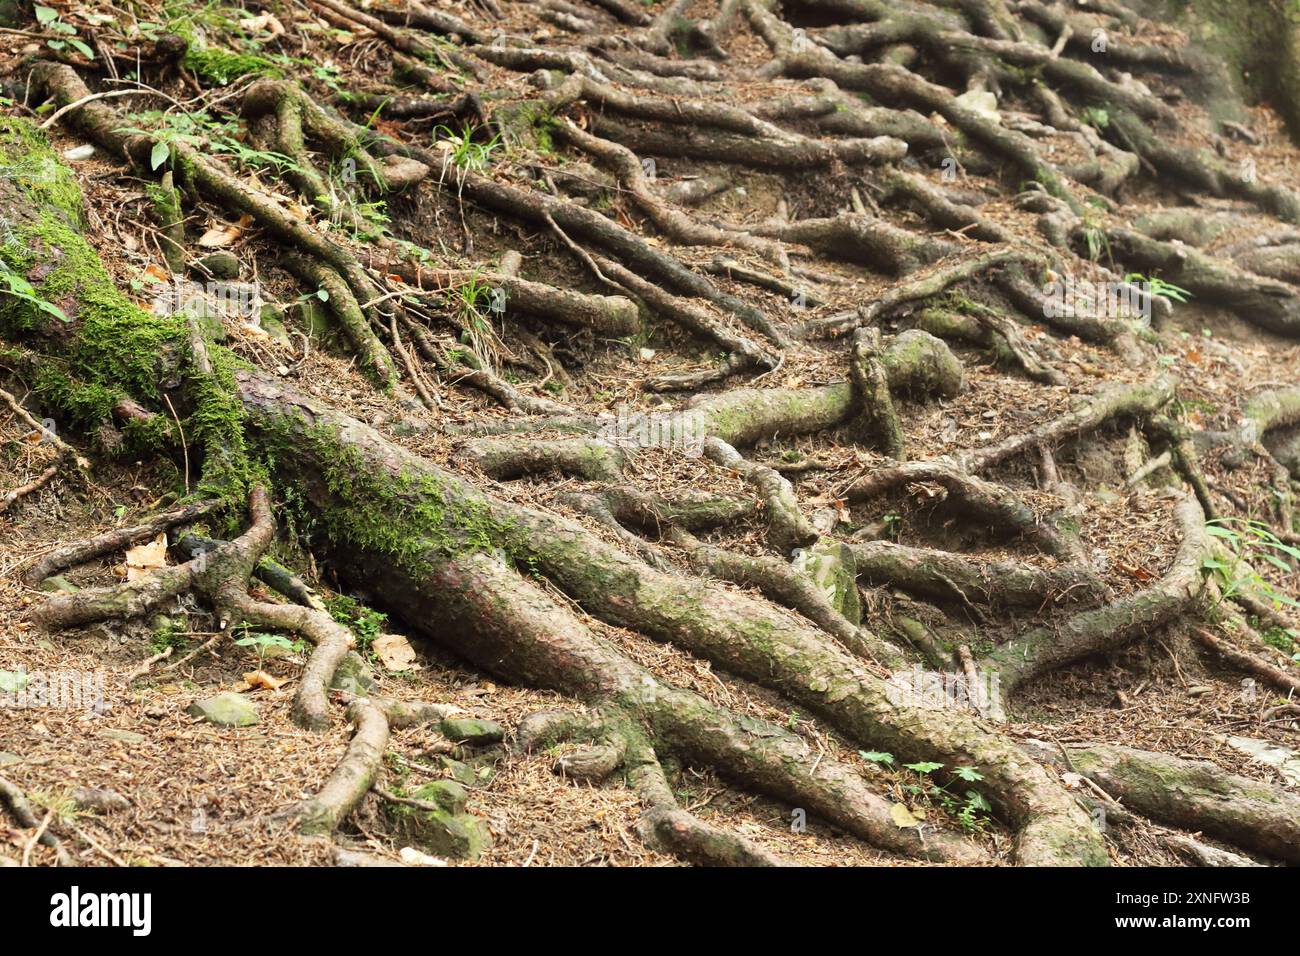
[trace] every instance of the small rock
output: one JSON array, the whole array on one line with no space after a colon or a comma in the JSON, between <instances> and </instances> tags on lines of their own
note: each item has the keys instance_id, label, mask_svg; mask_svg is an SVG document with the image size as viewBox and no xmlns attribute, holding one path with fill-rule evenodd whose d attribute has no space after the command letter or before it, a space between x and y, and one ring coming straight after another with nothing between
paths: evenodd
<instances>
[{"instance_id":1,"label":"small rock","mask_svg":"<svg viewBox=\"0 0 1300 956\"><path fill-rule=\"evenodd\" d=\"M290 314L295 323L305 330L313 342L326 344L337 338L337 328L326 306L318 300L313 298L296 303L290 310Z\"/></svg>"},{"instance_id":2,"label":"small rock","mask_svg":"<svg viewBox=\"0 0 1300 956\"><path fill-rule=\"evenodd\" d=\"M443 867L447 866L446 861L414 849L410 847L403 847L399 852L401 862L409 866L422 866Z\"/></svg>"},{"instance_id":3,"label":"small rock","mask_svg":"<svg viewBox=\"0 0 1300 956\"><path fill-rule=\"evenodd\" d=\"M473 786L479 782L476 772L464 762L444 756L438 757L438 763L441 768L450 772L453 780L468 786Z\"/></svg>"},{"instance_id":4,"label":"small rock","mask_svg":"<svg viewBox=\"0 0 1300 956\"><path fill-rule=\"evenodd\" d=\"M477 858L490 841L485 822L471 814L440 809L425 810L403 804L385 802L384 812L400 835L410 839L440 856L464 859Z\"/></svg>"},{"instance_id":5,"label":"small rock","mask_svg":"<svg viewBox=\"0 0 1300 956\"><path fill-rule=\"evenodd\" d=\"M102 789L79 787L71 791L70 798L79 810L101 813L111 813L128 809L131 805L130 801L123 795L111 789Z\"/></svg>"},{"instance_id":6,"label":"small rock","mask_svg":"<svg viewBox=\"0 0 1300 956\"><path fill-rule=\"evenodd\" d=\"M19 762L23 759L17 754L6 751L0 751L0 767Z\"/></svg>"},{"instance_id":7,"label":"small rock","mask_svg":"<svg viewBox=\"0 0 1300 956\"><path fill-rule=\"evenodd\" d=\"M65 150L62 155L65 160L70 161L83 161L91 158L95 152L95 147L90 144L85 144Z\"/></svg>"},{"instance_id":8,"label":"small rock","mask_svg":"<svg viewBox=\"0 0 1300 956\"><path fill-rule=\"evenodd\" d=\"M482 746L501 742L504 738L504 728L494 721L471 718L450 718L439 723L439 730L448 739L473 746Z\"/></svg>"},{"instance_id":9,"label":"small rock","mask_svg":"<svg viewBox=\"0 0 1300 956\"><path fill-rule=\"evenodd\" d=\"M357 652L351 651L344 658L337 669L331 685L331 689L344 691L359 696L369 696L377 686L370 666Z\"/></svg>"},{"instance_id":10,"label":"small rock","mask_svg":"<svg viewBox=\"0 0 1300 956\"><path fill-rule=\"evenodd\" d=\"M1235 749L1250 756L1256 761L1277 769L1289 783L1296 785L1300 784L1300 754L1284 746L1264 740L1237 736L1228 736L1225 741Z\"/></svg>"},{"instance_id":11,"label":"small rock","mask_svg":"<svg viewBox=\"0 0 1300 956\"><path fill-rule=\"evenodd\" d=\"M102 735L106 738L133 745L138 745L146 743L149 739L144 735L131 731L110 729L102 731Z\"/></svg>"},{"instance_id":12,"label":"small rock","mask_svg":"<svg viewBox=\"0 0 1300 956\"><path fill-rule=\"evenodd\" d=\"M957 97L955 102L966 108L970 109L1000 123L997 98L992 92L981 90L970 90Z\"/></svg>"},{"instance_id":13,"label":"small rock","mask_svg":"<svg viewBox=\"0 0 1300 956\"><path fill-rule=\"evenodd\" d=\"M40 586L40 590L47 592L77 593L80 589L79 587L67 580L67 578L61 575L54 575L41 582Z\"/></svg>"},{"instance_id":14,"label":"small rock","mask_svg":"<svg viewBox=\"0 0 1300 956\"><path fill-rule=\"evenodd\" d=\"M333 853L333 862L336 867L399 867L404 864L389 858L370 853L340 847L336 847Z\"/></svg>"},{"instance_id":15,"label":"small rock","mask_svg":"<svg viewBox=\"0 0 1300 956\"><path fill-rule=\"evenodd\" d=\"M834 607L856 627L861 624L861 604L856 585L856 565L851 551L845 544L834 542L820 542L814 547L801 551L793 563L795 567L807 574L823 592Z\"/></svg>"},{"instance_id":16,"label":"small rock","mask_svg":"<svg viewBox=\"0 0 1300 956\"><path fill-rule=\"evenodd\" d=\"M450 813L459 813L464 811L468 797L465 787L453 780L437 780L423 785L411 794L413 798L433 803Z\"/></svg>"},{"instance_id":17,"label":"small rock","mask_svg":"<svg viewBox=\"0 0 1300 956\"><path fill-rule=\"evenodd\" d=\"M219 726L236 727L249 726L258 723L259 719L253 704L243 696L232 692L223 692L213 697L193 702L187 710L191 715L208 721Z\"/></svg>"},{"instance_id":18,"label":"small rock","mask_svg":"<svg viewBox=\"0 0 1300 956\"><path fill-rule=\"evenodd\" d=\"M240 273L241 264L238 257L228 252L214 252L199 259L197 264L201 273L210 274L214 279L227 280L237 279Z\"/></svg>"},{"instance_id":19,"label":"small rock","mask_svg":"<svg viewBox=\"0 0 1300 956\"><path fill-rule=\"evenodd\" d=\"M284 321L285 317L285 311L276 305L266 304L261 310L258 321L260 326L272 340L280 344L290 344L290 337Z\"/></svg>"}]
</instances>

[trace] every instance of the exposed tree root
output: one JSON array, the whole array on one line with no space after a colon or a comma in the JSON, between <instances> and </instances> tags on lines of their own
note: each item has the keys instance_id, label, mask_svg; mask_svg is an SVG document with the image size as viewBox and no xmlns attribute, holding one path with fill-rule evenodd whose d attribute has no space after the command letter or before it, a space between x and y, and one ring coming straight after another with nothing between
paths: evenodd
<instances>
[{"instance_id":1,"label":"exposed tree root","mask_svg":"<svg viewBox=\"0 0 1300 956\"><path fill-rule=\"evenodd\" d=\"M379 771L389 735L389 723L380 708L367 701L357 700L349 706L348 717L356 728L343 758L316 795L280 815L279 820L295 823L300 831L311 834L331 834L365 796L373 784Z\"/></svg>"},{"instance_id":2,"label":"exposed tree root","mask_svg":"<svg viewBox=\"0 0 1300 956\"><path fill-rule=\"evenodd\" d=\"M1114 201L1165 173L1207 196L1239 199L1288 224L1300 223L1297 194L1191 146L1168 85L1210 69L1191 51L1132 41L1140 20L1115 3L1095 4L1122 37L1105 63L1087 55L1092 16L1040 3L726 0L710 7L672 0L649 12L626 0L516 5L536 34L509 36L472 10L459 16L416 2L362 9L340 0L310 0L313 13L346 30L370 30L395 79L323 98L313 82L259 77L229 94L254 146L281 154L299 209L185 138L137 131L134 119L96 98L74 66L45 60L31 70L30 105L48 97L60 121L152 180L160 251L173 272L185 267L185 203L243 214L285 250L277 263L328 303L350 357L399 411L370 425L245 360L255 349L214 345L195 317L146 316L114 289L76 229L80 200L0 178L0 204L26 229L54 208L57 241L31 230L41 261L20 271L69 313L66 329L8 298L0 303L0 331L71 384L45 390L84 426L180 435L186 490L193 469L204 499L46 554L25 573L27 585L246 500L252 521L234 540L183 536L178 563L124 584L51 596L35 613L48 629L145 614L191 589L213 607L223 633L240 622L301 635L316 645L298 684L293 719L314 731L330 727L328 688L355 639L300 578L264 556L276 533L270 503L282 500L319 555L420 634L494 676L573 697L585 713L533 714L518 728L521 748L568 744L556 770L592 786L622 778L641 798L641 837L682 859L712 865L781 865L777 853L681 806L669 781L673 762L694 763L892 853L959 865L992 862L987 846L946 825L903 826L875 776L812 749L807 737L662 681L606 635L609 627L673 646L795 707L854 745L942 765L941 783L977 774L1021 865L1106 864L1109 850L1087 807L1129 826L1145 817L1298 863L1295 794L1196 762L1099 743L1065 748L1066 778L1049 771L1062 755L1017 741L998 723L1025 682L1187 622L1222 621L1255 640L1243 617L1207 602L1208 519L1256 510L1209 468L1220 452L1263 478L1278 541L1292 541L1300 388L1274 381L1210 427L1193 427L1178 380L1153 369L1182 350L1168 335L1172 301L1155 297L1152 329L1116 316L1053 311L1043 283L1077 271L1097 279L1138 269L1276 334L1299 335L1300 234L1287 228L1221 249L1214 238L1238 225L1239 208L1213 221L1189 206L1126 223ZM1134 592L1108 578L1078 520L1092 501L1071 453L1108 440L1116 423L1133 423L1118 485L1179 532L1170 563ZM1117 355L1129 368L1069 410L974 448L916 433L917 411L970 427L970 389L988 386L943 339L991 352L1017 389L1084 395L1070 337ZM333 834L376 784L390 731L446 716L437 705L344 696L354 736L319 795L278 815L306 832ZM692 393L661 419L649 406L612 420L561 366L589 348L652 356L690 338L690 362L634 377L643 390ZM891 540L876 502L899 493L936 507L945 532L973 532L1039 555L997 559ZM693 477L725 475L739 493L636 488L637 444L663 445L665 418L705 455ZM600 531L477 486L556 474L590 483L555 495ZM365 196L415 210L409 230L371 237L330 167L351 161ZM1288 670L1195 625L1194 639L1229 664L1290 695L1300 683ZM1207 865L1244 865L1245 858L1173 832L1157 834L1168 850ZM936 703L919 683L920 660L962 683L971 701ZM447 444L469 479L398 443L413 432ZM490 324L469 301L454 315L443 300L486 288L505 300ZM461 383L503 407L473 419L444 390ZM888 624L860 583L903 593ZM54 465L0 500L0 512L59 476ZM25 829L41 826L12 784L0 792ZM533 258L551 252L572 260L581 289ZM1243 609L1285 632L1289 619L1244 594ZM495 263L474 260L475 233L496 233ZM843 577L829 588L800 549L830 561ZM768 206L733 216L732 196L754 189ZM247 589L255 575L293 603L258 600ZM610 360L601 388L613 395L629 367ZM416 124L467 122L458 140ZM0 395L24 422L46 433L11 394ZM741 29L754 34L743 58L728 49ZM95 268L67 282L65 270L85 258ZM62 461L83 461L50 434ZM990 204L1000 186L1020 196Z\"/></svg>"},{"instance_id":3,"label":"exposed tree root","mask_svg":"<svg viewBox=\"0 0 1300 956\"><path fill-rule=\"evenodd\" d=\"M1083 774L1130 808L1158 821L1217 837L1242 848L1293 863L1300 859L1300 801L1294 793L1247 778L1224 773L1220 768L1206 761L1194 761L1112 745L1067 746L1070 762Z\"/></svg>"}]
</instances>

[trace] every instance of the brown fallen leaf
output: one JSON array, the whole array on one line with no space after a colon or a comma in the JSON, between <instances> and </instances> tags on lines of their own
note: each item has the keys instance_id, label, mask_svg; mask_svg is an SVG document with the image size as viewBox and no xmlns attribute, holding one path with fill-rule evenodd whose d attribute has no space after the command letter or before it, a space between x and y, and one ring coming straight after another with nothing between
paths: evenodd
<instances>
[{"instance_id":1,"label":"brown fallen leaf","mask_svg":"<svg viewBox=\"0 0 1300 956\"><path fill-rule=\"evenodd\" d=\"M126 581L134 581L147 576L156 569L166 566L167 535L163 531L151 542L131 548L126 553Z\"/></svg>"},{"instance_id":2,"label":"brown fallen leaf","mask_svg":"<svg viewBox=\"0 0 1300 956\"><path fill-rule=\"evenodd\" d=\"M285 28L277 17L268 13L259 16L241 19L239 23L240 27L249 33L267 30L272 38L286 33Z\"/></svg>"},{"instance_id":3,"label":"brown fallen leaf","mask_svg":"<svg viewBox=\"0 0 1300 956\"><path fill-rule=\"evenodd\" d=\"M261 688L275 690L288 683L288 679L277 678L260 669L244 673L243 682L247 689Z\"/></svg>"},{"instance_id":4,"label":"brown fallen leaf","mask_svg":"<svg viewBox=\"0 0 1300 956\"><path fill-rule=\"evenodd\" d=\"M891 818L896 825L901 828L909 828L917 826L920 821L915 818L905 804L898 803L891 806Z\"/></svg>"},{"instance_id":5,"label":"brown fallen leaf","mask_svg":"<svg viewBox=\"0 0 1300 956\"><path fill-rule=\"evenodd\" d=\"M384 633L377 636L373 642L372 649L384 667L391 671L418 670L420 666L417 662L417 653L407 639L401 635Z\"/></svg>"},{"instance_id":6,"label":"brown fallen leaf","mask_svg":"<svg viewBox=\"0 0 1300 956\"><path fill-rule=\"evenodd\" d=\"M198 240L198 245L207 248L219 248L231 245L242 236L246 228L252 221L252 216L245 215L236 223L232 224L219 222L210 226Z\"/></svg>"}]
</instances>

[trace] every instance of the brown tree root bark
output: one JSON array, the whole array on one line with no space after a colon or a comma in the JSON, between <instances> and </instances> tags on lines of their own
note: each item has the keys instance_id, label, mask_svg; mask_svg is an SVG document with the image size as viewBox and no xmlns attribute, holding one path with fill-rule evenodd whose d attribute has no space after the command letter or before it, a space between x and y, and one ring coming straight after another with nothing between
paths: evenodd
<instances>
[{"instance_id":1,"label":"brown tree root bark","mask_svg":"<svg viewBox=\"0 0 1300 956\"><path fill-rule=\"evenodd\" d=\"M379 772L389 736L389 724L381 709L366 700L356 700L348 707L347 717L355 726L355 731L343 757L321 789L315 796L276 816L278 822L295 823L300 831L309 834L330 835L369 792Z\"/></svg>"},{"instance_id":2,"label":"brown tree root bark","mask_svg":"<svg viewBox=\"0 0 1300 956\"><path fill-rule=\"evenodd\" d=\"M999 805L1020 828L1017 857L1023 862L1104 861L1099 837L1074 803L992 728L967 715L933 711L867 672L816 630L758 600L714 590L651 569L565 521L494 500L388 443L374 431L252 373L239 373L239 393L254 433L266 442L287 444L275 457L283 479L309 488L331 551L345 552L357 572L380 589L384 602L413 622L428 618L422 609L434 603L446 608L452 623L430 634L494 673L590 699L629 689L628 671L573 628L558 637L556 621L564 609L539 593L527 602L527 619L519 620L519 579L509 574L506 587L489 583L508 569L475 547L473 526L495 529L489 535L507 555L518 554L596 617L682 646L739 675L777 689L854 738L905 755L925 754L980 767ZM367 530L362 514L383 500L390 515L418 514L431 493L446 515L461 515L448 527L407 528L398 564L385 550L391 533ZM358 484L331 487L328 475L342 460ZM525 621L546 642L525 643ZM723 771L735 773L736 755L729 752Z\"/></svg>"},{"instance_id":3,"label":"brown tree root bark","mask_svg":"<svg viewBox=\"0 0 1300 956\"><path fill-rule=\"evenodd\" d=\"M1163 823L1202 832L1246 849L1291 863L1300 862L1300 797L1282 788L1224 772L1221 768L1207 761L1195 761L1113 745L1069 746L1065 748L1074 767L1130 809Z\"/></svg>"},{"instance_id":4,"label":"brown tree root bark","mask_svg":"<svg viewBox=\"0 0 1300 956\"><path fill-rule=\"evenodd\" d=\"M196 189L223 206L252 216L280 241L332 267L346 283L353 296L367 303L374 297L374 285L356 258L347 249L330 241L314 227L294 217L269 196L235 178L211 158L181 140L170 143L173 167L181 186ZM96 101L79 106L66 118L69 124L113 154L122 155L143 171L151 167L150 155L157 141L149 136L125 132L130 122L106 104ZM62 107L87 99L91 93L72 67L43 61L33 69L32 83ZM382 384L392 386L392 358L369 330L354 322L350 327L358 336L352 343L359 353L373 357Z\"/></svg>"},{"instance_id":5,"label":"brown tree root bark","mask_svg":"<svg viewBox=\"0 0 1300 956\"><path fill-rule=\"evenodd\" d=\"M1042 568L1033 565L1002 561L984 564L946 551L875 541L850 544L859 577L871 584L888 584L914 594L944 600L986 604L996 607L1030 607L1034 608L1093 600L1105 595L1091 566L1066 563Z\"/></svg>"},{"instance_id":6,"label":"brown tree root bark","mask_svg":"<svg viewBox=\"0 0 1300 956\"><path fill-rule=\"evenodd\" d=\"M1018 685L1053 668L1122 646L1137 636L1171 623L1197 606L1206 588L1202 566L1210 547L1203 513L1194 497L1187 496L1178 501L1173 510L1182 538L1171 567L1154 586L1098 608L1082 611L1052 625L1029 630L998 647L979 662L982 672L998 674L1002 694L1009 695Z\"/></svg>"},{"instance_id":7,"label":"brown tree root bark","mask_svg":"<svg viewBox=\"0 0 1300 956\"><path fill-rule=\"evenodd\" d=\"M1215 635L1203 628L1191 628L1191 634L1201 644L1226 662L1246 673L1251 674L1280 691L1300 697L1300 678L1286 672L1255 655L1230 646L1222 637Z\"/></svg>"}]
</instances>

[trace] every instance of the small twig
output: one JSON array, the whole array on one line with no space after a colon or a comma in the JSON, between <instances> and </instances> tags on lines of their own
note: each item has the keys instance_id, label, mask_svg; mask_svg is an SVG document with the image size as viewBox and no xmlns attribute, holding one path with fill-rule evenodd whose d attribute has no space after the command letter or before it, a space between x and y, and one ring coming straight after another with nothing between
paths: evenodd
<instances>
[{"instance_id":1,"label":"small twig","mask_svg":"<svg viewBox=\"0 0 1300 956\"><path fill-rule=\"evenodd\" d=\"M212 636L209 640L184 657L164 667L160 672L165 673L174 671L186 664L211 647L222 637L225 632L218 632Z\"/></svg>"},{"instance_id":2,"label":"small twig","mask_svg":"<svg viewBox=\"0 0 1300 956\"><path fill-rule=\"evenodd\" d=\"M189 478L190 468L187 443L180 420L169 397L165 393L163 397L168 407L177 426L183 454L184 468L184 481L186 494L188 495L190 489Z\"/></svg>"},{"instance_id":3,"label":"small twig","mask_svg":"<svg viewBox=\"0 0 1300 956\"><path fill-rule=\"evenodd\" d=\"M48 810L45 816L34 834L29 840L24 847L21 862L21 867L28 867L30 864L30 859L33 848L45 833L54 815L53 810Z\"/></svg>"},{"instance_id":4,"label":"small twig","mask_svg":"<svg viewBox=\"0 0 1300 956\"><path fill-rule=\"evenodd\" d=\"M39 128L43 130L48 129L67 113L92 101L127 95L139 94L140 90L111 90L91 94L66 105L59 109L40 124Z\"/></svg>"},{"instance_id":5,"label":"small twig","mask_svg":"<svg viewBox=\"0 0 1300 956\"><path fill-rule=\"evenodd\" d=\"M79 827L73 826L73 831L76 835L87 843L95 850L119 867L126 867L128 864L105 848L90 836L86 831Z\"/></svg>"},{"instance_id":6,"label":"small twig","mask_svg":"<svg viewBox=\"0 0 1300 956\"><path fill-rule=\"evenodd\" d=\"M174 650L173 646L168 646L165 650L148 658L138 667L127 675L126 682L128 685L136 679L147 674L154 663L170 657Z\"/></svg>"}]
</instances>

